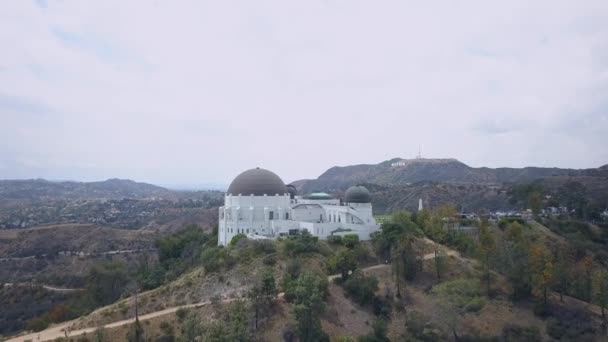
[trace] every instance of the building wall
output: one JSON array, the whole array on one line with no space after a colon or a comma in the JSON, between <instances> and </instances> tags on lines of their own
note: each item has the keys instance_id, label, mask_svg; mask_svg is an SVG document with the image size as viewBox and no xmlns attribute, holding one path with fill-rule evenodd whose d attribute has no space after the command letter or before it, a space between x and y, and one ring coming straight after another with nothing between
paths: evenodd
<instances>
[{"instance_id":1,"label":"building wall","mask_svg":"<svg viewBox=\"0 0 608 342\"><path fill-rule=\"evenodd\" d=\"M357 234L361 240L368 240L371 234L379 228L372 214L372 207L370 203L354 203L341 206L338 200L334 200L328 204L321 204L316 201L309 201L310 205L299 205L303 203L290 200L289 195L263 196L239 196L226 195L224 206L219 208L218 245L228 245L234 236L241 233L255 237L263 236L273 238L283 235L288 235L296 231L308 230L312 235L324 239L333 234L341 235L352 234Z\"/></svg>"}]
</instances>

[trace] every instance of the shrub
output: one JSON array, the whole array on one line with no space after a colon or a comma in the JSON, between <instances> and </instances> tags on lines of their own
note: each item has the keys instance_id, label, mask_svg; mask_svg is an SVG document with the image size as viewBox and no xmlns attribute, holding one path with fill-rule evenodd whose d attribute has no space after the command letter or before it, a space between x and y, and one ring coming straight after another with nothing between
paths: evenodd
<instances>
[{"instance_id":1,"label":"shrub","mask_svg":"<svg viewBox=\"0 0 608 342\"><path fill-rule=\"evenodd\" d=\"M372 327L372 332L369 334L360 338L359 341L362 342L386 342L390 341L387 336L387 324L385 320L381 319L378 319L373 322Z\"/></svg>"},{"instance_id":2,"label":"shrub","mask_svg":"<svg viewBox=\"0 0 608 342\"><path fill-rule=\"evenodd\" d=\"M511 324L507 324L503 329L502 335L505 341L522 342L538 342L542 341L542 337L540 332L538 328L533 326L528 327L524 327L516 325Z\"/></svg>"},{"instance_id":3,"label":"shrub","mask_svg":"<svg viewBox=\"0 0 608 342\"><path fill-rule=\"evenodd\" d=\"M523 226L526 224L524 220L520 218L514 217L505 217L499 220L498 226L500 229L504 231L511 223L516 222L521 225Z\"/></svg>"},{"instance_id":4,"label":"shrub","mask_svg":"<svg viewBox=\"0 0 608 342\"><path fill-rule=\"evenodd\" d=\"M313 253L319 251L319 244L318 237L313 237L309 232L305 231L300 235L290 237L284 241L284 253L289 256L296 256L300 254Z\"/></svg>"},{"instance_id":5,"label":"shrub","mask_svg":"<svg viewBox=\"0 0 608 342\"><path fill-rule=\"evenodd\" d=\"M183 308L179 308L176 312L176 315L178 319L180 322L184 320L188 313L188 309Z\"/></svg>"},{"instance_id":6,"label":"shrub","mask_svg":"<svg viewBox=\"0 0 608 342\"><path fill-rule=\"evenodd\" d=\"M49 322L46 317L38 317L40 318L35 318L29 321L26 328L28 330L33 330L31 331L37 332L41 331L45 329L49 326Z\"/></svg>"},{"instance_id":7,"label":"shrub","mask_svg":"<svg viewBox=\"0 0 608 342\"><path fill-rule=\"evenodd\" d=\"M161 322L160 326L159 326L162 332L166 335L173 335L174 331L173 326L168 322L165 321Z\"/></svg>"},{"instance_id":8,"label":"shrub","mask_svg":"<svg viewBox=\"0 0 608 342\"><path fill-rule=\"evenodd\" d=\"M342 237L339 235L331 235L327 237L327 242L331 244L341 245L342 243Z\"/></svg>"},{"instance_id":9,"label":"shrub","mask_svg":"<svg viewBox=\"0 0 608 342\"><path fill-rule=\"evenodd\" d=\"M277 260L277 255L275 254L271 254L264 256L264 258L262 260L263 264L267 266L273 266L276 264Z\"/></svg>"},{"instance_id":10,"label":"shrub","mask_svg":"<svg viewBox=\"0 0 608 342\"><path fill-rule=\"evenodd\" d=\"M414 341L444 341L449 339L447 337L440 328L431 323L430 318L416 311L412 311L407 317L406 323L408 332L415 337Z\"/></svg>"},{"instance_id":11,"label":"shrub","mask_svg":"<svg viewBox=\"0 0 608 342\"><path fill-rule=\"evenodd\" d=\"M343 244L348 248L352 249L357 245L359 244L359 239L358 235L354 234L347 234L349 235L344 235L342 239Z\"/></svg>"},{"instance_id":12,"label":"shrub","mask_svg":"<svg viewBox=\"0 0 608 342\"><path fill-rule=\"evenodd\" d=\"M475 297L465 304L464 309L468 312L477 312L479 311L484 307L485 303L484 299L480 297Z\"/></svg>"},{"instance_id":13,"label":"shrub","mask_svg":"<svg viewBox=\"0 0 608 342\"><path fill-rule=\"evenodd\" d=\"M442 283L433 287L432 292L455 307L467 311L471 311L480 310L485 303L480 297L480 288L479 281L474 279L458 279L451 281Z\"/></svg>"},{"instance_id":14,"label":"shrub","mask_svg":"<svg viewBox=\"0 0 608 342\"><path fill-rule=\"evenodd\" d=\"M375 292L378 288L378 280L374 277L370 276L366 276L361 272L355 272L344 282L343 286L349 296L356 302L361 305L371 304L375 296Z\"/></svg>"},{"instance_id":15,"label":"shrub","mask_svg":"<svg viewBox=\"0 0 608 342\"><path fill-rule=\"evenodd\" d=\"M241 233L240 233L236 235L230 240L229 247L232 247L236 246L239 242L240 241L244 239L246 240L247 238L245 234Z\"/></svg>"},{"instance_id":16,"label":"shrub","mask_svg":"<svg viewBox=\"0 0 608 342\"><path fill-rule=\"evenodd\" d=\"M385 319L389 319L392 311L392 306L390 301L385 300L375 295L372 301L372 304L374 315L381 317Z\"/></svg>"}]
</instances>

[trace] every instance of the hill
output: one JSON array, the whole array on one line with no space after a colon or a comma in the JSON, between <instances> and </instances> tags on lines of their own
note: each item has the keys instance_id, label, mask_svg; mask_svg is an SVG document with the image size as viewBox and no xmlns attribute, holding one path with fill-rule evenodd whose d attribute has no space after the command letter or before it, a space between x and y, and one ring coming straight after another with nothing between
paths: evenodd
<instances>
[{"instance_id":1,"label":"hill","mask_svg":"<svg viewBox=\"0 0 608 342\"><path fill-rule=\"evenodd\" d=\"M364 164L341 167L332 167L316 179L304 182L298 182L300 190L306 193L318 191L327 191L332 192L345 190L349 186L361 183L371 183L386 186L394 186L426 181L448 183L461 183L491 185L500 185L512 183L524 183L546 178L559 176L564 177L584 176L599 177L608 177L608 169L604 168L580 170L570 169L532 167L518 168L489 168L485 167L477 168L471 167L455 159L404 159L396 158L376 164Z\"/></svg>"},{"instance_id":2,"label":"hill","mask_svg":"<svg viewBox=\"0 0 608 342\"><path fill-rule=\"evenodd\" d=\"M448 204L464 212L477 211L483 209L491 211L513 209L513 205L509 200L508 187L482 184L465 184L441 183L425 181L412 184L392 186L383 186L364 184L370 190L372 197L372 202L375 214L380 215L402 210L407 210L411 212L417 211L420 199L422 199L424 208L434 208Z\"/></svg>"},{"instance_id":3,"label":"hill","mask_svg":"<svg viewBox=\"0 0 608 342\"><path fill-rule=\"evenodd\" d=\"M161 187L145 183L141 183L130 180L116 179L109 179L104 181L94 182L81 182L67 181L55 182L42 179L33 179L29 180L0 180L0 197L3 201L12 200L32 200L61 199L111 199L134 198L142 198L169 194L169 190Z\"/></svg>"}]
</instances>

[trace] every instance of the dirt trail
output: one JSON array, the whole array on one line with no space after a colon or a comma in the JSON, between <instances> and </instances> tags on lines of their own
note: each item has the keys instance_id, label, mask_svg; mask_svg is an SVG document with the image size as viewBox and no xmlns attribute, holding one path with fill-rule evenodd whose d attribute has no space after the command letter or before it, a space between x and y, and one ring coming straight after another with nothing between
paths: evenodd
<instances>
[{"instance_id":1,"label":"dirt trail","mask_svg":"<svg viewBox=\"0 0 608 342\"><path fill-rule=\"evenodd\" d=\"M38 333L32 333L15 337L5 342L21 342L29 340L33 342L54 340L61 337L66 337L66 328L68 337L75 337L80 335L93 333L98 327L93 327L70 331L69 329L77 320L62 323L46 329ZM143 321L173 313L182 308L186 309L191 308L199 308L211 304L211 301L203 301L198 303L181 305L139 316L139 320ZM136 318L130 318L103 325L103 328L113 328L125 325L132 324ZM366 271L388 267L390 265L384 264L380 264L361 269ZM240 299L238 298L224 298L219 301L223 303L227 303ZM332 280L340 276L340 274L328 276L328 280ZM424 256L425 259L429 259L435 256L431 253ZM279 299L284 296L283 292L278 294ZM106 307L95 310L98 311L108 307Z\"/></svg>"},{"instance_id":2,"label":"dirt trail","mask_svg":"<svg viewBox=\"0 0 608 342\"><path fill-rule=\"evenodd\" d=\"M61 288L48 285L31 283L2 283L4 284L0 284L0 288L2 286L23 286L28 287L32 286L34 287L39 286L47 290L57 292L64 292L62 293L71 292L82 291L86 289L82 288Z\"/></svg>"}]
</instances>

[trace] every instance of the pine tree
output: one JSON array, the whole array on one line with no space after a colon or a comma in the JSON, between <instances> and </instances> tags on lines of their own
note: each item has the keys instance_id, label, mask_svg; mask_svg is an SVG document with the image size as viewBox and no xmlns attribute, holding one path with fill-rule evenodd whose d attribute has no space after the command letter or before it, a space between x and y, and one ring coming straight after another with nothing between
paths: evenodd
<instances>
[{"instance_id":1,"label":"pine tree","mask_svg":"<svg viewBox=\"0 0 608 342\"><path fill-rule=\"evenodd\" d=\"M488 296L490 295L491 279L491 257L495 250L496 245L493 237L489 229L488 225L487 220L483 220L480 227L479 242L480 246L479 251L479 257L482 270L483 281L486 286L486 292Z\"/></svg>"}]
</instances>

